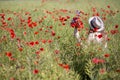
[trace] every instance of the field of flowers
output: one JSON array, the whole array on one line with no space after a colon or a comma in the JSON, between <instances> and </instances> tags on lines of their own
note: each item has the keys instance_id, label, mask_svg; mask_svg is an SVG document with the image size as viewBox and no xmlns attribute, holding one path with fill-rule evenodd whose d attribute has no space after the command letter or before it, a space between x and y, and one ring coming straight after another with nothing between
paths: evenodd
<instances>
[{"instance_id":1,"label":"field of flowers","mask_svg":"<svg viewBox=\"0 0 120 80\"><path fill-rule=\"evenodd\" d=\"M28 0L30 1L18 0L11 1L4 0L6 1L0 1L0 80L120 80L120 23L120 9L119 0ZM107 50L100 46L92 44L88 47L83 47L87 45L86 40L87 40L89 28L88 19L93 16L100 16L105 24L105 31L108 36L107 40L108 44ZM72 19L76 14L76 10L80 11L80 18L83 24L83 28L80 29L80 35L82 40L83 46L78 43L73 35L74 31L70 24Z\"/></svg>"}]
</instances>

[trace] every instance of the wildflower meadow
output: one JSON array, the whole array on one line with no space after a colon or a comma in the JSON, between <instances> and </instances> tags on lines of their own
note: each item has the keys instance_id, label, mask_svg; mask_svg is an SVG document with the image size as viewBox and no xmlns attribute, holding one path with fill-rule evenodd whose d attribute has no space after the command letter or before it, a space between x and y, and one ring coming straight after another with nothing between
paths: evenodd
<instances>
[{"instance_id":1,"label":"wildflower meadow","mask_svg":"<svg viewBox=\"0 0 120 80\"><path fill-rule=\"evenodd\" d=\"M120 0L0 0L0 80L120 80L120 4ZM108 35L107 40L108 45L107 48L103 48L103 46L93 44L89 45L87 43L88 34L90 25L89 27L88 19L93 16L99 16L103 20L105 27L105 33ZM73 35L74 29L71 24L71 20L76 16L76 11L80 11L80 25L83 26L79 29L80 33L79 34L83 45L79 44ZM102 38L102 35L100 35L99 38Z\"/></svg>"}]
</instances>

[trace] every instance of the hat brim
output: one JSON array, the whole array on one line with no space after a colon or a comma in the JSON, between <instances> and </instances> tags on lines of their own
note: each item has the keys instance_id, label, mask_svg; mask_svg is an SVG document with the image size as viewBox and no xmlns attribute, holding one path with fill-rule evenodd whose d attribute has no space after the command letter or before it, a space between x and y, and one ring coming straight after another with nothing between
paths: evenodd
<instances>
[{"instance_id":1,"label":"hat brim","mask_svg":"<svg viewBox=\"0 0 120 80\"><path fill-rule=\"evenodd\" d=\"M93 29L93 27L91 23L92 20L96 17L100 20L101 24L101 26L99 27L103 28L104 26L103 22L98 16L94 16L90 18L89 17L88 23L89 21L90 28Z\"/></svg>"},{"instance_id":2,"label":"hat brim","mask_svg":"<svg viewBox=\"0 0 120 80\"><path fill-rule=\"evenodd\" d=\"M90 28L93 29L93 27L91 23L91 21L96 17L91 17L88 22L89 22Z\"/></svg>"}]
</instances>

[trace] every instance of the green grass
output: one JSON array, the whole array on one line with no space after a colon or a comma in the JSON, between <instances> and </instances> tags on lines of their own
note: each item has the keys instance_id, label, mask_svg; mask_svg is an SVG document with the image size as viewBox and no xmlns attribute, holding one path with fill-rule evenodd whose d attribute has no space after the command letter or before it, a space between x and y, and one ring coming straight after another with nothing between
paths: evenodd
<instances>
[{"instance_id":1,"label":"green grass","mask_svg":"<svg viewBox=\"0 0 120 80\"><path fill-rule=\"evenodd\" d=\"M94 0L88 1L90 0L69 0L63 1L59 0L57 1L53 0L47 1L43 3L41 1L37 0L31 1L33 0L27 1L16 0L12 1L0 1L0 14L5 14L5 20L2 20L1 16L0 18L0 80L119 80L120 78L120 60L119 62L120 56L120 40L119 42L120 36L119 34L120 28L120 22L119 24L120 18L120 12L116 13L118 12L120 8L119 4L119 0L114 1L112 0L99 0L101 1ZM108 34L108 38L111 38L108 42L108 49L104 50L101 46L97 45L91 45L87 48L83 46L76 46L77 42L75 38L74 39L73 34L74 28L70 27L70 23L72 19L75 15L75 11L78 10L82 11L86 14L88 14L87 16L83 14L81 14L81 19L84 23L84 27L80 32L81 38L85 38L86 39L81 41L87 46L86 40L88 36L86 32L87 32L86 28L89 29L88 19L93 15L92 8L95 7L97 11L100 15L100 17L104 17L101 15L106 15L106 20L104 20L105 28L105 30ZM37 26L36 26L32 28L28 27L28 22L27 24L28 17L31 17L32 21L32 22L36 22ZM104 63L94 64L92 61L93 58L96 58L101 59L105 61ZM59 19L60 16L65 17L69 16L71 18L66 20L64 25L63 26ZM13 40L10 36L10 31L5 29L13 29L16 36ZM31 46L26 43L34 42L36 41L40 42L38 43L40 44L34 44L34 46ZM119 33L112 34L111 35L111 30L117 30L118 32ZM24 50L20 51L18 46L19 41L20 38L20 44L22 49ZM107 13L102 11L102 9L103 9L107 11L111 11L113 12ZM8 55L7 57L6 52L11 52L12 56ZM110 54L111 55L107 58L103 56L106 54ZM38 69L38 73L34 74L34 69ZM2 21L7 23L7 27L2 24ZM54 31L55 35L52 36L50 32ZM9 21L7 19L10 17L13 19ZM46 11L53 13L51 14L47 14ZM118 24L118 28L113 27ZM21 20L25 20L26 21L21 23ZM45 49L42 51L39 49L41 48ZM107 8L108 5L110 5L110 8ZM38 31L38 34L33 34ZM61 10L63 10L68 10L65 12ZM27 13L31 13L27 15L24 14ZM43 41L46 41L46 43L43 43ZM51 43L47 41L53 41ZM40 52L37 55L36 52ZM43 21L40 23L41 19ZM26 35L24 34L26 31ZM52 26L52 28L49 27ZM43 17L48 17L46 18ZM102 70L103 72L100 71Z\"/></svg>"}]
</instances>

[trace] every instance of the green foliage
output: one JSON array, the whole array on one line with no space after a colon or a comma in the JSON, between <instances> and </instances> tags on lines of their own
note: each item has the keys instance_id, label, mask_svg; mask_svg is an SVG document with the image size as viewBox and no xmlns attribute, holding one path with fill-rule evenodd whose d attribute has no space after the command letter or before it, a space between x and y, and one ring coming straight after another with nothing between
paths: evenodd
<instances>
[{"instance_id":1,"label":"green foliage","mask_svg":"<svg viewBox=\"0 0 120 80\"><path fill-rule=\"evenodd\" d=\"M67 0L63 1L59 0L56 3L56 0L52 0L44 2L38 1L40 0L32 1L34 0L26 1L21 1L16 0L12 1L0 1L0 14L5 14L5 21L8 25L4 27L2 25L2 20L0 16L0 80L56 80L119 80L120 78L120 64L119 60L120 58L119 54L120 48L120 34L119 36L120 27L119 23L120 19L119 8L120 8L119 4L119 0L114 1L110 0L105 0L107 1L101 0L100 1L94 0L89 1L87 0ZM106 15L107 20L104 20L105 25L105 29L108 34L108 38L111 38L108 42L108 48L106 49L98 45L96 45L92 44L88 46L86 42L87 37L88 22L88 18L93 15L92 8L96 8L97 12L102 16L102 15ZM83 45L78 44L76 40L73 36L73 30L70 26L71 19L75 16L75 10L79 10L84 12L85 13L80 15L84 24L84 29L81 29L80 34L80 35L82 39ZM27 23L28 17L31 17L32 21L32 22L36 22L37 25L33 28L30 28ZM12 28L17 36L13 39L11 39L11 38L9 30L3 30L7 28ZM66 18L64 17L68 16L71 18L66 20L64 26L63 24L60 20L59 18L61 17ZM93 62L93 58L99 59L105 61L102 63L95 63ZM29 44L30 42L34 42L36 41L40 42L38 43L40 44L34 44L34 46L30 46ZM118 33L115 34L111 33L111 30L118 30ZM111 13L107 13L102 11L103 10L111 11ZM10 21L6 20L10 17L13 19ZM11 57L9 53L7 56L7 52L11 52L12 56ZM105 54L109 54L109 56L105 58ZM18 41L20 38L20 46L18 46L19 41ZM25 20L25 22L21 23L21 20ZM115 28L115 25L118 25L118 28ZM22 46L22 50L18 48ZM43 47L43 51L39 49ZM34 72L34 70L38 70L38 72ZM110 8L107 8L108 5L110 5ZM52 31L56 33L51 34ZM39 32L37 33L35 35L35 32Z\"/></svg>"}]
</instances>

